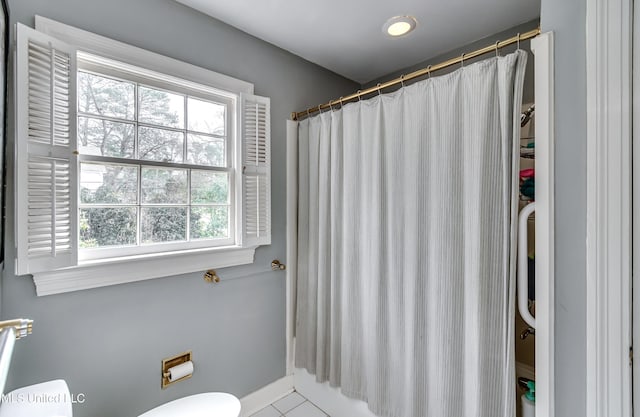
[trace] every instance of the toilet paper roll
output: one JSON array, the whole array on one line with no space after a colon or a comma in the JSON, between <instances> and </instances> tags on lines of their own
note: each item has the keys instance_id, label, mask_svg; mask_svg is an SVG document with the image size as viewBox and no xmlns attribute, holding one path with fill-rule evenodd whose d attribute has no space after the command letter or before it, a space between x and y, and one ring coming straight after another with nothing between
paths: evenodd
<instances>
[{"instance_id":1,"label":"toilet paper roll","mask_svg":"<svg viewBox=\"0 0 640 417\"><path fill-rule=\"evenodd\" d=\"M169 374L168 379L171 383L179 379L192 374L194 370L193 361L188 361L181 364L168 369Z\"/></svg>"}]
</instances>

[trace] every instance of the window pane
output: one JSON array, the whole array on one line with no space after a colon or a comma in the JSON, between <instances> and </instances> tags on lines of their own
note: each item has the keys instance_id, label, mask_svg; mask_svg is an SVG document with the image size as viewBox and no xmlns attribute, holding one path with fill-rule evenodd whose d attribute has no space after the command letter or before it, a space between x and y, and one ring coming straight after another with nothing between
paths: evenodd
<instances>
[{"instance_id":1,"label":"window pane","mask_svg":"<svg viewBox=\"0 0 640 417\"><path fill-rule=\"evenodd\" d=\"M187 162L193 164L198 165L215 166L222 167L226 166L225 139L221 138L216 138L202 135L188 134L187 153Z\"/></svg>"},{"instance_id":2,"label":"window pane","mask_svg":"<svg viewBox=\"0 0 640 417\"><path fill-rule=\"evenodd\" d=\"M191 239L202 239L225 238L229 237L229 230L228 206L217 206L213 207L191 207L190 220L190 227Z\"/></svg>"},{"instance_id":3,"label":"window pane","mask_svg":"<svg viewBox=\"0 0 640 417\"><path fill-rule=\"evenodd\" d=\"M139 159L166 162L177 162L182 163L184 158L184 150L183 146L184 142L184 133L169 130L144 127L139 127L138 133L139 147Z\"/></svg>"},{"instance_id":4,"label":"window pane","mask_svg":"<svg viewBox=\"0 0 640 417\"><path fill-rule=\"evenodd\" d=\"M99 119L83 117L79 117L77 126L80 151L84 154L126 158L132 158L134 155L134 125L127 123L120 123Z\"/></svg>"},{"instance_id":5,"label":"window pane","mask_svg":"<svg viewBox=\"0 0 640 417\"><path fill-rule=\"evenodd\" d=\"M150 243L163 242L182 241L186 240L186 207L143 207L141 213L141 237L142 243Z\"/></svg>"},{"instance_id":6,"label":"window pane","mask_svg":"<svg viewBox=\"0 0 640 417\"><path fill-rule=\"evenodd\" d=\"M191 175L191 203L194 204L200 203L201 204L211 203L228 204L228 191L229 187L228 174L209 171L192 170Z\"/></svg>"},{"instance_id":7,"label":"window pane","mask_svg":"<svg viewBox=\"0 0 640 417\"><path fill-rule=\"evenodd\" d=\"M137 167L117 165L106 165L91 163L81 163L80 168L80 200L82 204L136 204L137 200Z\"/></svg>"},{"instance_id":8,"label":"window pane","mask_svg":"<svg viewBox=\"0 0 640 417\"><path fill-rule=\"evenodd\" d=\"M221 136L225 136L225 105L201 100L190 97L188 99L188 130L217 135Z\"/></svg>"},{"instance_id":9,"label":"window pane","mask_svg":"<svg viewBox=\"0 0 640 417\"><path fill-rule=\"evenodd\" d=\"M184 103L185 97L181 95L151 88L139 86L139 111L138 118L140 122L176 128L184 128Z\"/></svg>"},{"instance_id":10,"label":"window pane","mask_svg":"<svg viewBox=\"0 0 640 417\"><path fill-rule=\"evenodd\" d=\"M83 72L78 72L78 109L83 112L104 116L130 120L134 120L135 110L135 87L133 83L113 79Z\"/></svg>"},{"instance_id":11,"label":"window pane","mask_svg":"<svg viewBox=\"0 0 640 417\"><path fill-rule=\"evenodd\" d=\"M123 207L119 208L82 208L80 211L80 248L89 248L111 246L123 246L136 244L136 220L137 222L136 208L131 207Z\"/></svg>"},{"instance_id":12,"label":"window pane","mask_svg":"<svg viewBox=\"0 0 640 417\"><path fill-rule=\"evenodd\" d=\"M178 169L172 169L154 168L142 167L142 180L141 184L142 190L142 202L153 204L187 204L187 174L186 170Z\"/></svg>"}]
</instances>

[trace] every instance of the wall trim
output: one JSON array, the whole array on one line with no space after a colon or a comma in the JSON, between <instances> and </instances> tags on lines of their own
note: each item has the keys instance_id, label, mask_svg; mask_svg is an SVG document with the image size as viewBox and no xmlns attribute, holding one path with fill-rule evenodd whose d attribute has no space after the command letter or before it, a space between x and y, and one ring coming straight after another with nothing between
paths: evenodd
<instances>
[{"instance_id":1,"label":"wall trim","mask_svg":"<svg viewBox=\"0 0 640 417\"><path fill-rule=\"evenodd\" d=\"M254 392L249 394L241 399L241 410L240 417L247 417L266 407L281 398L294 391L294 380L293 375L288 375L265 386Z\"/></svg>"},{"instance_id":2,"label":"wall trim","mask_svg":"<svg viewBox=\"0 0 640 417\"><path fill-rule=\"evenodd\" d=\"M632 314L632 342L638 351L640 344L640 320L633 319L633 312L640 311L640 283L638 279L638 272L640 264L640 216L634 213L640 213L640 171L639 167L640 163L640 70L640 23L640 7L634 7L632 66L634 70L632 81L633 87L632 105L633 109L632 122L633 127L632 136L632 146L633 150L632 159L633 185L632 192L633 198L632 205L635 209L632 213L632 245L633 249L632 260L632 296L633 300L631 304ZM632 399L632 404L640 404L640 360L636 359L633 363L632 371L633 375L632 384L633 388Z\"/></svg>"},{"instance_id":3,"label":"wall trim","mask_svg":"<svg viewBox=\"0 0 640 417\"><path fill-rule=\"evenodd\" d=\"M295 328L297 281L297 237L298 227L297 223L298 189L298 122L286 120L286 151L287 155L286 166L286 258L287 267L286 276L286 374L291 376L294 372L295 344Z\"/></svg>"},{"instance_id":4,"label":"wall trim","mask_svg":"<svg viewBox=\"0 0 640 417\"><path fill-rule=\"evenodd\" d=\"M222 268L254 263L255 248L227 247L229 248L216 248L208 250L175 252L166 254L155 254L97 262L87 262L78 266L47 272L32 274L38 296L50 295L81 290L171 276L207 270L211 268Z\"/></svg>"},{"instance_id":5,"label":"wall trim","mask_svg":"<svg viewBox=\"0 0 640 417\"><path fill-rule=\"evenodd\" d=\"M554 260L554 47L553 32L547 32L531 40L531 48L535 56L535 99L536 103L535 126L536 148L535 153L536 187L535 251L536 319L535 358L536 366L536 416L541 417L553 417L555 413L554 390L555 357L554 352L555 313L554 278L555 265Z\"/></svg>"},{"instance_id":6,"label":"wall trim","mask_svg":"<svg viewBox=\"0 0 640 417\"><path fill-rule=\"evenodd\" d=\"M632 417L631 372L629 353L631 345L631 197L631 128L632 22L633 0L587 0L586 30L587 120L587 231L586 254L587 263L586 340L587 379L586 384L587 417Z\"/></svg>"}]
</instances>

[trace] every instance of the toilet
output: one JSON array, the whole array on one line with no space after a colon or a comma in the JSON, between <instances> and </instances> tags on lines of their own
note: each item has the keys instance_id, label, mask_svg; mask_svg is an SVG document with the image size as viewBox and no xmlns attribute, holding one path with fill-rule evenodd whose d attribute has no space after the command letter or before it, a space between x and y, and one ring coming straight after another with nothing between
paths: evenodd
<instances>
[{"instance_id":1,"label":"toilet","mask_svg":"<svg viewBox=\"0 0 640 417\"><path fill-rule=\"evenodd\" d=\"M67 383L63 380L55 380L18 389L6 394L0 407L0 417L72 417L72 398ZM240 401L232 394L217 392L210 392L188 396L166 403L146 412L138 417L238 417L241 409Z\"/></svg>"},{"instance_id":2,"label":"toilet","mask_svg":"<svg viewBox=\"0 0 640 417\"><path fill-rule=\"evenodd\" d=\"M72 398L67 383L63 380L54 380L17 389L7 394L4 394L0 406L0 417L72 417Z\"/></svg>"},{"instance_id":3,"label":"toilet","mask_svg":"<svg viewBox=\"0 0 640 417\"><path fill-rule=\"evenodd\" d=\"M138 417L238 417L240 413L241 407L240 401L234 396L228 393L212 392L193 395L185 397L166 403L146 412Z\"/></svg>"}]
</instances>

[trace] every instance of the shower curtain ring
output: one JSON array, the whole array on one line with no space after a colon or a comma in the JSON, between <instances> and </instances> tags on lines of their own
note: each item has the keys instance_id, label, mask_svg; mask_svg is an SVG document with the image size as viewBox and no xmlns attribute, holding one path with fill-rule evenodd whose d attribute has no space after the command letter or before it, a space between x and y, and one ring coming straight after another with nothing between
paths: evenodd
<instances>
[{"instance_id":1,"label":"shower curtain ring","mask_svg":"<svg viewBox=\"0 0 640 417\"><path fill-rule=\"evenodd\" d=\"M401 86L404 88L405 87L404 83L404 79L405 75L403 73L400 78Z\"/></svg>"},{"instance_id":2,"label":"shower curtain ring","mask_svg":"<svg viewBox=\"0 0 640 417\"><path fill-rule=\"evenodd\" d=\"M357 90L358 100L359 101L361 101L361 90Z\"/></svg>"},{"instance_id":3,"label":"shower curtain ring","mask_svg":"<svg viewBox=\"0 0 640 417\"><path fill-rule=\"evenodd\" d=\"M499 54L499 45L500 41L496 41L495 45L495 49L496 57L497 57L501 56Z\"/></svg>"},{"instance_id":4,"label":"shower curtain ring","mask_svg":"<svg viewBox=\"0 0 640 417\"><path fill-rule=\"evenodd\" d=\"M519 32L517 35L517 50L520 50L520 40L521 36Z\"/></svg>"},{"instance_id":5,"label":"shower curtain ring","mask_svg":"<svg viewBox=\"0 0 640 417\"><path fill-rule=\"evenodd\" d=\"M379 82L377 85L378 94L381 95L381 91L380 87L381 85Z\"/></svg>"},{"instance_id":6,"label":"shower curtain ring","mask_svg":"<svg viewBox=\"0 0 640 417\"><path fill-rule=\"evenodd\" d=\"M465 53L462 53L461 58L461 68L465 67L464 66L464 61Z\"/></svg>"},{"instance_id":7,"label":"shower curtain ring","mask_svg":"<svg viewBox=\"0 0 640 417\"><path fill-rule=\"evenodd\" d=\"M432 65L428 65L427 68L428 73L428 77L431 78L431 71Z\"/></svg>"},{"instance_id":8,"label":"shower curtain ring","mask_svg":"<svg viewBox=\"0 0 640 417\"><path fill-rule=\"evenodd\" d=\"M343 98L342 95L339 99L341 108L343 107Z\"/></svg>"},{"instance_id":9,"label":"shower curtain ring","mask_svg":"<svg viewBox=\"0 0 640 417\"><path fill-rule=\"evenodd\" d=\"M328 101L330 102L328 103L330 108L330 111L333 112L332 101Z\"/></svg>"},{"instance_id":10,"label":"shower curtain ring","mask_svg":"<svg viewBox=\"0 0 640 417\"><path fill-rule=\"evenodd\" d=\"M306 109L307 117L310 117L310 109L307 109L307 111Z\"/></svg>"},{"instance_id":11,"label":"shower curtain ring","mask_svg":"<svg viewBox=\"0 0 640 417\"><path fill-rule=\"evenodd\" d=\"M319 115L320 114L322 114L321 110L321 106L323 105L319 105L318 108Z\"/></svg>"}]
</instances>

